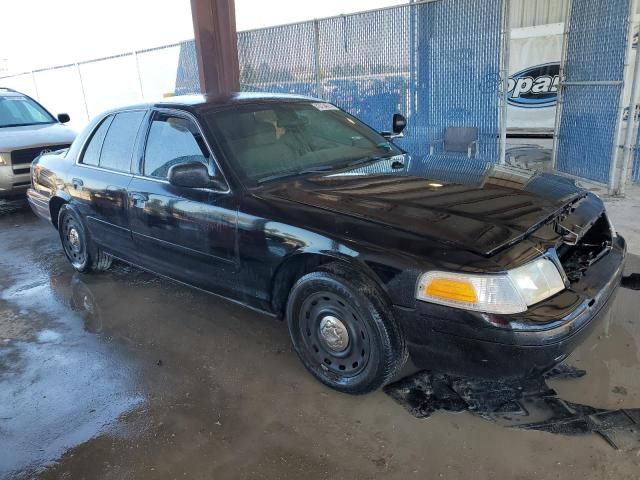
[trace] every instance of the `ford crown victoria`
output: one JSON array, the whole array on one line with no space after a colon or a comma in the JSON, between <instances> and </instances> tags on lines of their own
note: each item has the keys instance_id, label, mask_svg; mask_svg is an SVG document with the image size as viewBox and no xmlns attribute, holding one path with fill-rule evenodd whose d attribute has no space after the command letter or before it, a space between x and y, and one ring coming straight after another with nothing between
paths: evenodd
<instances>
[{"instance_id":1,"label":"ford crown victoria","mask_svg":"<svg viewBox=\"0 0 640 480\"><path fill-rule=\"evenodd\" d=\"M379 388L399 371L410 354L417 367L468 375L517 376L543 372L566 358L604 315L620 281L625 257L625 240L613 230L601 200L567 178L486 163L476 159L411 156L393 143L406 121L396 113L391 132L378 133L330 103L306 97L263 94L236 94L224 97L181 97L109 111L95 118L66 151L43 155L34 161L29 201L34 211L58 229L64 251L74 268L81 272L106 270L115 258L286 320L293 346L306 368L319 380L342 392L363 393Z\"/></svg>"}]
</instances>

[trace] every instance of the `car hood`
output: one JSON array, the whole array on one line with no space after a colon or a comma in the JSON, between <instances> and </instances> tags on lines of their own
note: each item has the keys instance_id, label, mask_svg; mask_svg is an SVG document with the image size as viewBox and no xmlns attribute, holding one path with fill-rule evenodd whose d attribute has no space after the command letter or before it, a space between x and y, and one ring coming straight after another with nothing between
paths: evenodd
<instances>
[{"instance_id":1,"label":"car hood","mask_svg":"<svg viewBox=\"0 0 640 480\"><path fill-rule=\"evenodd\" d=\"M6 127L0 128L0 152L9 152L14 150L44 146L72 143L76 135L74 131L64 125L57 123L52 124L38 125L31 125L15 127Z\"/></svg>"},{"instance_id":2,"label":"car hood","mask_svg":"<svg viewBox=\"0 0 640 480\"><path fill-rule=\"evenodd\" d=\"M260 196L271 196L377 223L486 256L492 255L536 231L539 227L565 210L567 205L588 194L572 180L555 175L474 161L437 162L429 159L414 159L401 155L406 166L402 171L392 171L392 159L374 164L367 167L340 173L314 175L264 187Z\"/></svg>"}]
</instances>

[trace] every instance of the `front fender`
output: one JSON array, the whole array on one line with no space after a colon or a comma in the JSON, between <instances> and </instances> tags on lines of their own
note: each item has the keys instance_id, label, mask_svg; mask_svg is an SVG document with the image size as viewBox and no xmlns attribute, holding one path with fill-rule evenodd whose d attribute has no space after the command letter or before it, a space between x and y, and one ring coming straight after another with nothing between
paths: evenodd
<instances>
[{"instance_id":1,"label":"front fender","mask_svg":"<svg viewBox=\"0 0 640 480\"><path fill-rule=\"evenodd\" d=\"M306 274L330 264L335 265L341 265L340 273L352 271L363 275L377 287L390 305L394 303L389 291L388 286L384 279L375 268L365 261L360 254L345 247L334 249L301 248L292 252L282 259L271 279L272 307L277 314L283 315L290 290L295 282L301 277ZM387 272L382 272L388 278ZM374 263L374 267L379 266Z\"/></svg>"}]
</instances>

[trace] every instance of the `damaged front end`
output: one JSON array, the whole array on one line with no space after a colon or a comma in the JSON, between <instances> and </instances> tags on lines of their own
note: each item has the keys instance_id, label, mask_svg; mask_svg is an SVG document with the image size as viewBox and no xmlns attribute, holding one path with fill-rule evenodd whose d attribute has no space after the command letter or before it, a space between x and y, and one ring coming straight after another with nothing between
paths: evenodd
<instances>
[{"instance_id":1,"label":"damaged front end","mask_svg":"<svg viewBox=\"0 0 640 480\"><path fill-rule=\"evenodd\" d=\"M613 230L601 201L595 195L587 194L572 202L540 225L518 244L502 252L500 260L509 269L517 257L526 261L551 253L564 277L565 288L547 299L529 306L526 311L512 314L474 312L418 301L414 311L396 309L407 331L408 343L414 363L419 367L456 374L486 377L528 376L546 371L565 359L594 329L607 314L622 277L626 252L625 240Z\"/></svg>"},{"instance_id":2,"label":"damaged front end","mask_svg":"<svg viewBox=\"0 0 640 480\"><path fill-rule=\"evenodd\" d=\"M557 249L557 253L565 273L570 282L576 282L583 278L591 266L600 260L611 251L614 239L616 235L612 225L608 219L606 212L603 212L594 223L590 224L588 228L576 231L569 229L560 219L553 222L555 231L562 236L562 243Z\"/></svg>"}]
</instances>

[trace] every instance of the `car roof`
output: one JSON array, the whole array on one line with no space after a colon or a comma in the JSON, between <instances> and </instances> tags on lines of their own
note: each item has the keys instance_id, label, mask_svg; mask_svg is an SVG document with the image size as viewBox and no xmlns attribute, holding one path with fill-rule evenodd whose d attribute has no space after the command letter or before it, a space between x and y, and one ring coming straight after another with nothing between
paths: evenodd
<instances>
[{"instance_id":1,"label":"car roof","mask_svg":"<svg viewBox=\"0 0 640 480\"><path fill-rule=\"evenodd\" d=\"M0 96L7 97L26 97L27 95L9 88L4 87L0 87Z\"/></svg>"},{"instance_id":2,"label":"car roof","mask_svg":"<svg viewBox=\"0 0 640 480\"><path fill-rule=\"evenodd\" d=\"M257 103L278 103L301 102L323 102L323 100L311 97L298 95L263 92L242 92L223 95L188 95L171 97L165 98L160 101L154 103L152 106L170 108L183 108L198 111L207 111L235 105Z\"/></svg>"},{"instance_id":3,"label":"car roof","mask_svg":"<svg viewBox=\"0 0 640 480\"><path fill-rule=\"evenodd\" d=\"M323 101L316 98L301 95L265 92L237 92L224 95L207 95L201 94L177 96L168 97L157 103L160 104L180 104L192 106L199 105L228 105L240 103L259 102L268 102L279 101L283 102L298 101Z\"/></svg>"},{"instance_id":4,"label":"car roof","mask_svg":"<svg viewBox=\"0 0 640 480\"><path fill-rule=\"evenodd\" d=\"M134 104L125 105L104 111L98 116L101 118L108 115L124 111L153 108L167 108L187 110L197 113L202 113L231 106L244 104L275 103L310 102L326 102L325 100L301 95L261 92L240 92L217 96L200 94L188 95L171 96L155 102L142 102Z\"/></svg>"}]
</instances>

